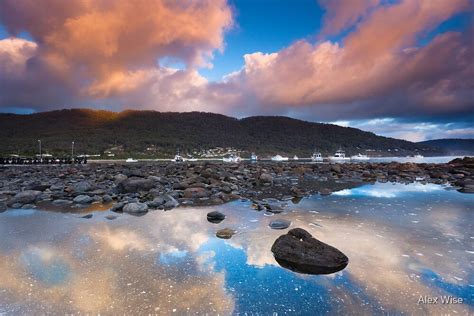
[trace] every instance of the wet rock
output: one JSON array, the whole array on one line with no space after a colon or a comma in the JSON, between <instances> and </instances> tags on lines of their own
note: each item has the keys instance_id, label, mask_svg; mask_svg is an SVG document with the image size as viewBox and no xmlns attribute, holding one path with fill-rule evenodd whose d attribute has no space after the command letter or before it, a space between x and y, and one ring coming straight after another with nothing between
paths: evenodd
<instances>
[{"instance_id":1,"label":"wet rock","mask_svg":"<svg viewBox=\"0 0 474 316\"><path fill-rule=\"evenodd\" d=\"M325 196L331 195L332 193L333 192L329 189L327 188L323 188L319 190L320 195Z\"/></svg>"},{"instance_id":2,"label":"wet rock","mask_svg":"<svg viewBox=\"0 0 474 316\"><path fill-rule=\"evenodd\" d=\"M219 238L224 239L230 239L235 233L235 231L229 228L226 228L219 230L216 232L216 236Z\"/></svg>"},{"instance_id":3,"label":"wet rock","mask_svg":"<svg viewBox=\"0 0 474 316\"><path fill-rule=\"evenodd\" d=\"M40 191L44 191L50 188L51 185L46 183L38 183L30 185L29 189L31 190Z\"/></svg>"},{"instance_id":4,"label":"wet rock","mask_svg":"<svg viewBox=\"0 0 474 316\"><path fill-rule=\"evenodd\" d=\"M277 262L283 267L299 273L310 274L327 274L336 272L345 268L348 263L348 258L341 251L314 238L306 231L300 228L296 228L291 230L286 234L279 237L274 243L271 249Z\"/></svg>"},{"instance_id":5,"label":"wet rock","mask_svg":"<svg viewBox=\"0 0 474 316\"><path fill-rule=\"evenodd\" d=\"M17 204L17 203L22 205L25 204L29 204L34 203L36 199L41 193L41 191L31 190L24 190L26 191L19 192L11 199L9 203L10 205Z\"/></svg>"},{"instance_id":6,"label":"wet rock","mask_svg":"<svg viewBox=\"0 0 474 316\"><path fill-rule=\"evenodd\" d=\"M104 217L108 220L113 220L117 218L117 216L113 215L107 215Z\"/></svg>"},{"instance_id":7,"label":"wet rock","mask_svg":"<svg viewBox=\"0 0 474 316\"><path fill-rule=\"evenodd\" d=\"M7 209L7 204L4 202L0 202L0 213L6 211Z\"/></svg>"},{"instance_id":8,"label":"wet rock","mask_svg":"<svg viewBox=\"0 0 474 316\"><path fill-rule=\"evenodd\" d=\"M81 217L81 218L85 219L89 219L93 217L93 214L88 214Z\"/></svg>"},{"instance_id":9,"label":"wet rock","mask_svg":"<svg viewBox=\"0 0 474 316\"><path fill-rule=\"evenodd\" d=\"M273 220L269 223L269 227L273 229L285 229L289 227L291 225L291 221L286 220L282 219L277 219L279 220Z\"/></svg>"},{"instance_id":10,"label":"wet rock","mask_svg":"<svg viewBox=\"0 0 474 316\"><path fill-rule=\"evenodd\" d=\"M114 181L117 185L118 184L127 179L128 177L126 175L122 174L118 174L114 177Z\"/></svg>"},{"instance_id":11,"label":"wet rock","mask_svg":"<svg viewBox=\"0 0 474 316\"><path fill-rule=\"evenodd\" d=\"M102 198L102 202L107 203L111 202L112 201L112 197L108 194L105 194Z\"/></svg>"},{"instance_id":12,"label":"wet rock","mask_svg":"<svg viewBox=\"0 0 474 316\"><path fill-rule=\"evenodd\" d=\"M79 181L81 182L74 183L72 186L73 191L79 193L83 193L89 191L93 189L93 185L88 181Z\"/></svg>"},{"instance_id":13,"label":"wet rock","mask_svg":"<svg viewBox=\"0 0 474 316\"><path fill-rule=\"evenodd\" d=\"M207 219L209 222L217 224L218 223L222 222L225 218L226 217L224 214L217 211L212 211L207 214Z\"/></svg>"},{"instance_id":14,"label":"wet rock","mask_svg":"<svg viewBox=\"0 0 474 316\"><path fill-rule=\"evenodd\" d=\"M114 204L111 208L110 210L113 212L123 212L123 207L124 207L126 203L122 202L121 202Z\"/></svg>"},{"instance_id":15,"label":"wet rock","mask_svg":"<svg viewBox=\"0 0 474 316\"><path fill-rule=\"evenodd\" d=\"M165 209L171 209L176 207L179 206L179 203L175 198L168 194L167 194L163 196L165 200L165 204L164 202L163 207Z\"/></svg>"},{"instance_id":16,"label":"wet rock","mask_svg":"<svg viewBox=\"0 0 474 316\"><path fill-rule=\"evenodd\" d=\"M148 212L148 205L144 203L137 202L135 203L130 203L126 204L123 208L123 212L133 214L140 213L144 213Z\"/></svg>"},{"instance_id":17,"label":"wet rock","mask_svg":"<svg viewBox=\"0 0 474 316\"><path fill-rule=\"evenodd\" d=\"M143 191L148 191L153 188L154 188L155 184L153 180L134 177L125 180L119 183L117 187L120 193L137 193Z\"/></svg>"},{"instance_id":18,"label":"wet rock","mask_svg":"<svg viewBox=\"0 0 474 316\"><path fill-rule=\"evenodd\" d=\"M147 202L147 205L151 208L158 208L164 204L165 204L166 200L165 200L164 196L160 196L155 198L151 201Z\"/></svg>"},{"instance_id":19,"label":"wet rock","mask_svg":"<svg viewBox=\"0 0 474 316\"><path fill-rule=\"evenodd\" d=\"M63 199L57 199L52 202L53 205L61 206L65 205L69 205L73 203L72 201Z\"/></svg>"},{"instance_id":20,"label":"wet rock","mask_svg":"<svg viewBox=\"0 0 474 316\"><path fill-rule=\"evenodd\" d=\"M94 198L91 197L87 195L79 195L73 199L73 202L77 204L88 204L94 201Z\"/></svg>"},{"instance_id":21,"label":"wet rock","mask_svg":"<svg viewBox=\"0 0 474 316\"><path fill-rule=\"evenodd\" d=\"M259 180L263 183L273 183L273 176L267 173L262 173L259 178Z\"/></svg>"},{"instance_id":22,"label":"wet rock","mask_svg":"<svg viewBox=\"0 0 474 316\"><path fill-rule=\"evenodd\" d=\"M199 187L191 187L193 188L188 188L184 190L184 197L187 198L197 198L208 197L210 194L210 192L203 188Z\"/></svg>"}]
</instances>

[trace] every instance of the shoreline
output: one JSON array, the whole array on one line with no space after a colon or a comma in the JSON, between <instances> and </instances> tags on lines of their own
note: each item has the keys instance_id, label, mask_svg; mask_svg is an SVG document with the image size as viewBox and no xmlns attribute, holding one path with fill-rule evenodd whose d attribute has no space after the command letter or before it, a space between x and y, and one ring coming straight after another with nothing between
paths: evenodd
<instances>
[{"instance_id":1,"label":"shoreline","mask_svg":"<svg viewBox=\"0 0 474 316\"><path fill-rule=\"evenodd\" d=\"M219 162L188 162L176 164L155 162L151 163L118 164L114 163L95 163L83 165L0 166L0 212L10 208L25 208L51 204L55 208L81 211L95 204L109 204L112 211L140 214L153 209L170 209L182 205L203 206L218 205L240 199L247 199L253 201L257 209L271 209L270 203L263 203L261 199L292 200L316 194L328 195L335 191L377 182L409 183L414 182L442 184L449 184L464 193L474 193L474 183L473 174L474 158L454 159L449 163L385 163L363 162L358 163L312 164L297 162L267 162L231 164Z\"/></svg>"}]
</instances>

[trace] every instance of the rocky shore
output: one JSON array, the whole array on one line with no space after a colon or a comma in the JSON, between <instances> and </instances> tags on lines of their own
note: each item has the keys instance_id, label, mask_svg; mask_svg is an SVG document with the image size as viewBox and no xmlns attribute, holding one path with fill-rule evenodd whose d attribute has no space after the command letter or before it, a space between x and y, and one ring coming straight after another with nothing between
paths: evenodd
<instances>
[{"instance_id":1,"label":"rocky shore","mask_svg":"<svg viewBox=\"0 0 474 316\"><path fill-rule=\"evenodd\" d=\"M135 214L143 214L152 209L171 209L180 205L216 205L243 198L252 199L256 209L271 209L273 205L260 201L265 198L274 198L280 200L299 198L312 194L330 195L333 191L357 186L377 181L408 183L416 181L425 183L450 184L463 193L474 193L474 158L454 159L446 164L382 163L318 164L290 162L286 163L251 163L229 164L211 162L187 163L100 164L51 166L0 166L0 212L10 208L29 208L41 205L49 205L59 207L63 210L79 210L96 203L110 204L113 211Z\"/></svg>"}]
</instances>

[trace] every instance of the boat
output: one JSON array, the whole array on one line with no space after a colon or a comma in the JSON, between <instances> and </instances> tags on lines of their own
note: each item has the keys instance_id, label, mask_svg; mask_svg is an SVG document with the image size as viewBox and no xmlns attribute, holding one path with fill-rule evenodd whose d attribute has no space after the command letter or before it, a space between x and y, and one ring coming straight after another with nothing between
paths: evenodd
<instances>
[{"instance_id":1,"label":"boat","mask_svg":"<svg viewBox=\"0 0 474 316\"><path fill-rule=\"evenodd\" d=\"M338 149L334 155L335 156L330 156L329 159L331 161L340 161L338 162L349 161L350 159L350 158L345 156L345 152L341 149Z\"/></svg>"},{"instance_id":2,"label":"boat","mask_svg":"<svg viewBox=\"0 0 474 316\"><path fill-rule=\"evenodd\" d=\"M280 155L276 155L272 157L271 160L274 161L288 161L289 159L288 157L284 157Z\"/></svg>"},{"instance_id":3,"label":"boat","mask_svg":"<svg viewBox=\"0 0 474 316\"><path fill-rule=\"evenodd\" d=\"M176 155L175 155L173 159L170 160L173 162L184 162L184 159L181 155L180 157L179 151L180 150L178 150Z\"/></svg>"},{"instance_id":4,"label":"boat","mask_svg":"<svg viewBox=\"0 0 474 316\"><path fill-rule=\"evenodd\" d=\"M369 159L368 155L358 153L357 155L351 156L351 160L369 160L370 158Z\"/></svg>"},{"instance_id":5,"label":"boat","mask_svg":"<svg viewBox=\"0 0 474 316\"><path fill-rule=\"evenodd\" d=\"M316 150L311 157L311 161L316 162L322 162L323 160L323 158L320 152L316 152Z\"/></svg>"},{"instance_id":6,"label":"boat","mask_svg":"<svg viewBox=\"0 0 474 316\"><path fill-rule=\"evenodd\" d=\"M252 153L250 159L252 161L257 161L258 160L258 156L254 153Z\"/></svg>"},{"instance_id":7,"label":"boat","mask_svg":"<svg viewBox=\"0 0 474 316\"><path fill-rule=\"evenodd\" d=\"M223 162L232 163L238 163L242 160L241 159L239 156L232 154L228 155L230 156L223 157Z\"/></svg>"},{"instance_id":8,"label":"boat","mask_svg":"<svg viewBox=\"0 0 474 316\"><path fill-rule=\"evenodd\" d=\"M293 158L293 160L299 160L298 156L295 155Z\"/></svg>"},{"instance_id":9,"label":"boat","mask_svg":"<svg viewBox=\"0 0 474 316\"><path fill-rule=\"evenodd\" d=\"M424 156L420 154L417 154L413 156L414 158L419 159L424 158Z\"/></svg>"},{"instance_id":10,"label":"boat","mask_svg":"<svg viewBox=\"0 0 474 316\"><path fill-rule=\"evenodd\" d=\"M137 160L132 158L128 158L124 161L127 163L134 163L139 161Z\"/></svg>"},{"instance_id":11,"label":"boat","mask_svg":"<svg viewBox=\"0 0 474 316\"><path fill-rule=\"evenodd\" d=\"M194 162L198 161L198 159L191 156L190 158L184 159L187 161Z\"/></svg>"}]
</instances>

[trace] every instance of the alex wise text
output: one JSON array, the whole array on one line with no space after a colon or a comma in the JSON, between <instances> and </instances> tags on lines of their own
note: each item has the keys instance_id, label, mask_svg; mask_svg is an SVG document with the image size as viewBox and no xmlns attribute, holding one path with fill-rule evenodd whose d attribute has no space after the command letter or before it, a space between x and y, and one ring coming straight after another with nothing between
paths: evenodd
<instances>
[{"instance_id":1,"label":"alex wise text","mask_svg":"<svg viewBox=\"0 0 474 316\"><path fill-rule=\"evenodd\" d=\"M463 304L463 298L456 297L448 295L443 295L445 296L420 296L418 300L418 304Z\"/></svg>"}]
</instances>

